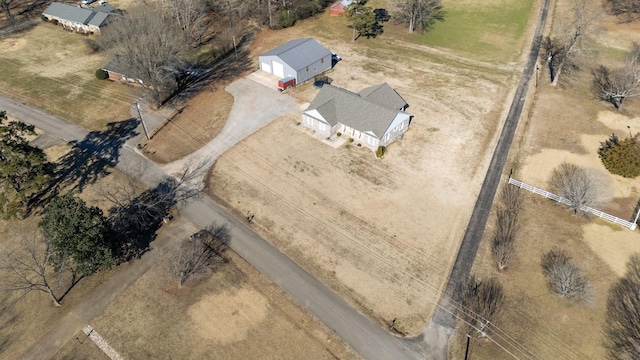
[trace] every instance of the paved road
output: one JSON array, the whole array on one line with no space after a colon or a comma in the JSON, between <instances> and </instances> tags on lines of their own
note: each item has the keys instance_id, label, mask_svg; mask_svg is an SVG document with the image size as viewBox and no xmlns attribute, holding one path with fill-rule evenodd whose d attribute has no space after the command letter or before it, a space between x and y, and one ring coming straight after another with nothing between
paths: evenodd
<instances>
[{"instance_id":1,"label":"paved road","mask_svg":"<svg viewBox=\"0 0 640 360\"><path fill-rule=\"evenodd\" d=\"M424 358L408 346L403 340L391 335L350 306L329 289L263 239L242 221L235 218L207 197L190 203L181 210L200 228L213 223L229 225L232 238L230 247L270 279L279 285L347 343L357 352L366 359L419 359ZM8 114L27 123L31 123L57 137L66 141L78 140L88 133L85 130L4 97L0 96L0 109L6 109ZM71 339L90 319L83 325L70 315L42 338L33 354L54 354L63 344L59 339ZM155 185L165 172L154 164L136 153L131 145L126 145L121 149L118 167L126 172L133 168L139 168L134 164L145 163L146 169L142 180L149 186ZM30 358L28 352L23 358Z\"/></svg>"},{"instance_id":2,"label":"paved road","mask_svg":"<svg viewBox=\"0 0 640 360\"><path fill-rule=\"evenodd\" d=\"M455 262L440 302L440 306L432 318L430 328L437 327L445 331L455 328L455 319L450 312L455 312L456 306L450 300L454 297L457 286L468 278L476 256L477 252L487 221L513 138L525 101L529 84L536 65L549 6L549 0L545 0L540 15L526 65L524 69L508 114L472 214Z\"/></svg>"}]
</instances>

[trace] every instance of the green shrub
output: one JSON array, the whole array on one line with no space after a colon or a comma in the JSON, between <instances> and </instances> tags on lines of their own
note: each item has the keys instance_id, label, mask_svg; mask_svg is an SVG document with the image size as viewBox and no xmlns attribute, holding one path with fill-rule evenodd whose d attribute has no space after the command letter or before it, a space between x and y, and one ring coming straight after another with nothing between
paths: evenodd
<instances>
[{"instance_id":1,"label":"green shrub","mask_svg":"<svg viewBox=\"0 0 640 360\"><path fill-rule=\"evenodd\" d=\"M97 69L99 70L96 70L95 75L97 79L102 80L106 79L109 77L107 72L101 69Z\"/></svg>"},{"instance_id":2,"label":"green shrub","mask_svg":"<svg viewBox=\"0 0 640 360\"><path fill-rule=\"evenodd\" d=\"M48 22L49 20L45 15L41 15L41 20L44 22Z\"/></svg>"},{"instance_id":3,"label":"green shrub","mask_svg":"<svg viewBox=\"0 0 640 360\"><path fill-rule=\"evenodd\" d=\"M386 149L384 146L379 146L376 151L376 155L378 158L382 158Z\"/></svg>"},{"instance_id":4,"label":"green shrub","mask_svg":"<svg viewBox=\"0 0 640 360\"><path fill-rule=\"evenodd\" d=\"M640 144L638 140L640 133L621 140L613 133L606 141L601 143L598 153L605 167L610 173L629 178L637 177L640 173Z\"/></svg>"},{"instance_id":5,"label":"green shrub","mask_svg":"<svg viewBox=\"0 0 640 360\"><path fill-rule=\"evenodd\" d=\"M337 137L339 137L343 134L341 132L337 132L336 136L337 134Z\"/></svg>"},{"instance_id":6,"label":"green shrub","mask_svg":"<svg viewBox=\"0 0 640 360\"><path fill-rule=\"evenodd\" d=\"M291 27L296 24L295 23L297 20L295 13L284 10L285 11L281 12L279 17L278 24L278 28L286 28Z\"/></svg>"},{"instance_id":7,"label":"green shrub","mask_svg":"<svg viewBox=\"0 0 640 360\"><path fill-rule=\"evenodd\" d=\"M56 25L58 25L58 20L56 19L52 19L50 22L54 25L58 26Z\"/></svg>"},{"instance_id":8,"label":"green shrub","mask_svg":"<svg viewBox=\"0 0 640 360\"><path fill-rule=\"evenodd\" d=\"M352 139L351 137L349 140L349 143L353 143L354 141L353 137Z\"/></svg>"}]
</instances>

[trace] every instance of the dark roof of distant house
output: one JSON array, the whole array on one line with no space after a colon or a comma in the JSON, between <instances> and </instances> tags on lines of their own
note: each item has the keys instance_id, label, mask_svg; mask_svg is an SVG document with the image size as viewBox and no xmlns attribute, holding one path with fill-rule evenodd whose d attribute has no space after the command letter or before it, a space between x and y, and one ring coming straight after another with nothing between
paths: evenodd
<instances>
[{"instance_id":1,"label":"dark roof of distant house","mask_svg":"<svg viewBox=\"0 0 640 360\"><path fill-rule=\"evenodd\" d=\"M116 8L111 5L107 3L104 3L100 5L92 8L92 10L96 12L111 13L116 11Z\"/></svg>"},{"instance_id":2,"label":"dark roof of distant house","mask_svg":"<svg viewBox=\"0 0 640 360\"><path fill-rule=\"evenodd\" d=\"M88 25L93 25L99 27L105 24L110 14L109 12L102 12L62 3L53 2L43 12L44 15L54 16L67 21Z\"/></svg>"},{"instance_id":3,"label":"dark roof of distant house","mask_svg":"<svg viewBox=\"0 0 640 360\"><path fill-rule=\"evenodd\" d=\"M387 84L385 83L364 89L359 93L354 93L348 90L327 84L325 84L309 106L306 111L315 110L332 126L336 124L341 123L360 131L370 131L378 137L382 137L398 114L403 113L402 109L408 104ZM395 94L389 101L379 101L383 93L391 94L389 90ZM399 103L398 98L405 104L398 107Z\"/></svg>"},{"instance_id":4,"label":"dark roof of distant house","mask_svg":"<svg viewBox=\"0 0 640 360\"><path fill-rule=\"evenodd\" d=\"M261 55L262 56L278 56L291 67L295 70L300 70L318 61L323 58L331 55L331 52L318 43L317 41L311 38L305 38L292 40Z\"/></svg>"},{"instance_id":5,"label":"dark roof of distant house","mask_svg":"<svg viewBox=\"0 0 640 360\"><path fill-rule=\"evenodd\" d=\"M130 78L141 79L139 76L135 76L134 72L128 67L122 64L119 56L115 56L106 64L102 68L103 70L113 72Z\"/></svg>"}]
</instances>

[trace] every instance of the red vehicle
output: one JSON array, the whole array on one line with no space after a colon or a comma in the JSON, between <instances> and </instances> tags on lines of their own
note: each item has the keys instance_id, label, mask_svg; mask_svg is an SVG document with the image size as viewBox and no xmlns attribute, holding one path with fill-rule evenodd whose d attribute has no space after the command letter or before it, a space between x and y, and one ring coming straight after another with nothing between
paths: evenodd
<instances>
[{"instance_id":1,"label":"red vehicle","mask_svg":"<svg viewBox=\"0 0 640 360\"><path fill-rule=\"evenodd\" d=\"M278 81L278 89L281 91L292 88L296 85L296 79L293 77L287 77Z\"/></svg>"}]
</instances>

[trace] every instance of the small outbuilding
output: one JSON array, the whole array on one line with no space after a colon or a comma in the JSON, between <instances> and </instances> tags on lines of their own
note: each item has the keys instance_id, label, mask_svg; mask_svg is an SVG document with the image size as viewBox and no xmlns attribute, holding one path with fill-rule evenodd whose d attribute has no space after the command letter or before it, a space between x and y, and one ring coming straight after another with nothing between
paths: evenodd
<instances>
[{"instance_id":1,"label":"small outbuilding","mask_svg":"<svg viewBox=\"0 0 640 360\"><path fill-rule=\"evenodd\" d=\"M302 83L310 79L331 69L332 67L332 53L312 38L305 38L292 40L278 47L259 56L259 61L260 69L281 78L292 77L296 79L296 84Z\"/></svg>"},{"instance_id":2,"label":"small outbuilding","mask_svg":"<svg viewBox=\"0 0 640 360\"><path fill-rule=\"evenodd\" d=\"M330 12L331 16L338 16L344 14L345 10L346 7L350 5L353 1L354 0L341 0L331 6L330 8Z\"/></svg>"}]
</instances>

